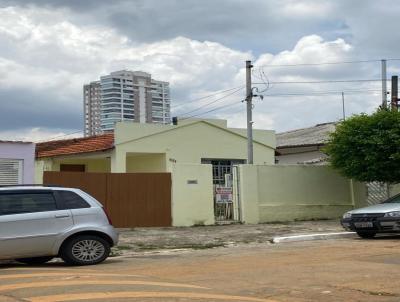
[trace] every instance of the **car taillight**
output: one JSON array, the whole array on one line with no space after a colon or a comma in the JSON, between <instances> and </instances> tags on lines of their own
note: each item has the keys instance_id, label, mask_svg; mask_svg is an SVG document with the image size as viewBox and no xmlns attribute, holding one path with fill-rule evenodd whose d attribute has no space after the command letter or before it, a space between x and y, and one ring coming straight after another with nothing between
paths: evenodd
<instances>
[{"instance_id":1,"label":"car taillight","mask_svg":"<svg viewBox=\"0 0 400 302\"><path fill-rule=\"evenodd\" d=\"M109 215L104 207L102 208L105 214L110 225L112 225L112 221Z\"/></svg>"}]
</instances>

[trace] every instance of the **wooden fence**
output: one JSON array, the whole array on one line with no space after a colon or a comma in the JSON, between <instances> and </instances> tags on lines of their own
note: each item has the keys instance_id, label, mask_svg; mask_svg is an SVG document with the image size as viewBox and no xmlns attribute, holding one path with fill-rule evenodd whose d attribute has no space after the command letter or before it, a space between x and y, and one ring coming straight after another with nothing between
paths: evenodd
<instances>
[{"instance_id":1,"label":"wooden fence","mask_svg":"<svg viewBox=\"0 0 400 302\"><path fill-rule=\"evenodd\" d=\"M73 172L54 172L46 171L44 174L44 184L78 188L90 194L103 204L112 219L114 226L119 227L158 227L171 226L172 222L171 213L171 173L95 173Z\"/></svg>"}]
</instances>

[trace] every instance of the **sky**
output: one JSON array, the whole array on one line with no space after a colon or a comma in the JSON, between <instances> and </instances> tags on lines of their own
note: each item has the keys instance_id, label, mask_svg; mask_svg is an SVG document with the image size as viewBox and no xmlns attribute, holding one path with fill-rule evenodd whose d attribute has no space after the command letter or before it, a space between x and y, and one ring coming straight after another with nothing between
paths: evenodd
<instances>
[{"instance_id":1,"label":"sky","mask_svg":"<svg viewBox=\"0 0 400 302\"><path fill-rule=\"evenodd\" d=\"M172 115L181 117L216 118L227 119L230 127L246 127L246 106L242 101L245 97L245 60L251 60L254 66L252 76L253 86L263 98L254 98L253 120L255 128L275 130L279 132L340 120L343 116L341 91L344 93L346 115L373 112L381 102L381 59L387 59L388 78L399 73L400 67L398 48L400 40L400 31L396 30L400 4L397 0L213 0L113 0L0 0L0 139L12 139L38 141L79 135L83 127L83 85L113 71L125 69L149 72L156 79L170 82Z\"/></svg>"}]
</instances>

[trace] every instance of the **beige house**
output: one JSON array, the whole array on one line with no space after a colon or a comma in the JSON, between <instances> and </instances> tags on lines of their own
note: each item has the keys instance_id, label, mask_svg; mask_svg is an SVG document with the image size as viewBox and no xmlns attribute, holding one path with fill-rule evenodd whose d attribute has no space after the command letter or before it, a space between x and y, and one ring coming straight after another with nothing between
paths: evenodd
<instances>
[{"instance_id":1,"label":"beige house","mask_svg":"<svg viewBox=\"0 0 400 302\"><path fill-rule=\"evenodd\" d=\"M257 129L254 133L254 165L246 165L247 151L246 129L228 128L225 120L185 120L176 125L164 125L125 123L117 123L115 133L92 137L43 143L37 145L36 181L41 183L44 171L75 171L120 173L131 172L166 172L171 174L171 214L173 226L207 225L223 221L219 218L228 212L230 220L246 223L260 223L282 221L337 218L347 210L365 205L365 185L344 178L325 165L274 165L275 143L275 135L273 131ZM218 203L216 190L232 187L232 199L227 202ZM314 157L314 152L318 150L308 152Z\"/></svg>"},{"instance_id":2,"label":"beige house","mask_svg":"<svg viewBox=\"0 0 400 302\"><path fill-rule=\"evenodd\" d=\"M174 164L195 164L208 163L215 159L245 163L247 158L246 129L228 128L226 120L185 120L176 125L141 124L128 122L117 123L114 134L108 134L92 137L55 141L38 144L36 156L36 182L41 183L43 171L67 171L74 170L90 172L172 172ZM254 164L274 164L275 136L274 131L268 130L254 130Z\"/></svg>"},{"instance_id":3,"label":"beige house","mask_svg":"<svg viewBox=\"0 0 400 302\"><path fill-rule=\"evenodd\" d=\"M214 186L219 185L225 186L225 175L232 174L233 165L246 164L247 154L247 144L246 129L228 128L226 120L189 120L179 121L178 125L143 124L128 122L117 123L114 133L91 137L41 143L37 145L36 160L36 183L43 183L43 171L71 171L94 172L129 173L167 172L172 174L172 209L173 225L178 226L198 224L211 224L215 223L214 208ZM260 165L269 165L274 164L275 145L275 132L270 130L254 130L254 163Z\"/></svg>"},{"instance_id":4,"label":"beige house","mask_svg":"<svg viewBox=\"0 0 400 302\"><path fill-rule=\"evenodd\" d=\"M277 144L277 150L276 163L284 165L294 165L301 164L322 165L326 164L327 156L322 150L329 138L329 134L335 131L335 127L336 123L323 123L312 127L293 130L276 134Z\"/></svg>"}]
</instances>

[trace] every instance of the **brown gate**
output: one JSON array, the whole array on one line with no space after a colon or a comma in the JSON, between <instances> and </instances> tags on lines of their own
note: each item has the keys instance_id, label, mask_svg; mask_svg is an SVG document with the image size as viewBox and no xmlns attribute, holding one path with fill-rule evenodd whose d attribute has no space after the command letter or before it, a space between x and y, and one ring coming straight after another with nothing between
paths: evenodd
<instances>
[{"instance_id":1,"label":"brown gate","mask_svg":"<svg viewBox=\"0 0 400 302\"><path fill-rule=\"evenodd\" d=\"M68 187L79 188L93 196L102 203L110 215L115 227L150 227L171 226L172 222L171 215L171 173L92 173L70 172L55 172L45 171L43 183L49 185L57 185Z\"/></svg>"}]
</instances>

